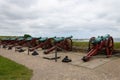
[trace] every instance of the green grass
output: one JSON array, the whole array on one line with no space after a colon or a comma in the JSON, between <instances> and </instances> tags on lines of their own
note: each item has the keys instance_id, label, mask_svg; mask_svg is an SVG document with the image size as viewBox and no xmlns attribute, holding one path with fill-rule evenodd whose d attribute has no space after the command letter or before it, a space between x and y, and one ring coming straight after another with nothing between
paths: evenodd
<instances>
[{"instance_id":1,"label":"green grass","mask_svg":"<svg viewBox=\"0 0 120 80\"><path fill-rule=\"evenodd\" d=\"M18 36L0 36L0 40L4 38L16 38Z\"/></svg>"},{"instance_id":2,"label":"green grass","mask_svg":"<svg viewBox=\"0 0 120 80\"><path fill-rule=\"evenodd\" d=\"M88 42L73 42L73 46L76 46L82 48L88 48ZM114 42L114 49L120 49L120 42Z\"/></svg>"},{"instance_id":3,"label":"green grass","mask_svg":"<svg viewBox=\"0 0 120 80\"><path fill-rule=\"evenodd\" d=\"M88 42L73 42L73 46L82 47L88 47Z\"/></svg>"},{"instance_id":4,"label":"green grass","mask_svg":"<svg viewBox=\"0 0 120 80\"><path fill-rule=\"evenodd\" d=\"M0 57L0 80L30 80L30 79L32 75L32 70L29 69L24 66L17 63L8 59L1 56Z\"/></svg>"},{"instance_id":5,"label":"green grass","mask_svg":"<svg viewBox=\"0 0 120 80\"><path fill-rule=\"evenodd\" d=\"M114 45L114 49L120 49L120 42L115 42Z\"/></svg>"}]
</instances>

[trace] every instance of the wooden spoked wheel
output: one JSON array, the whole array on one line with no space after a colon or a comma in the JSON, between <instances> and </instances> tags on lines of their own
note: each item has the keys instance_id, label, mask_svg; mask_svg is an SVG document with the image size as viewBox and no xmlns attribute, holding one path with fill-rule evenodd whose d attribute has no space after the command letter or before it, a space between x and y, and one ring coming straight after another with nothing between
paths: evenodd
<instances>
[{"instance_id":1,"label":"wooden spoked wheel","mask_svg":"<svg viewBox=\"0 0 120 80\"><path fill-rule=\"evenodd\" d=\"M107 41L107 55L110 56L112 55L114 44L113 38L111 37L109 37Z\"/></svg>"},{"instance_id":2,"label":"wooden spoked wheel","mask_svg":"<svg viewBox=\"0 0 120 80\"><path fill-rule=\"evenodd\" d=\"M67 49L65 50L72 51L72 39L66 39L65 44L67 45L65 45Z\"/></svg>"},{"instance_id":3,"label":"wooden spoked wheel","mask_svg":"<svg viewBox=\"0 0 120 80\"><path fill-rule=\"evenodd\" d=\"M95 37L91 37L93 38L90 38L88 46L88 52L92 49L94 45L92 43L95 39Z\"/></svg>"},{"instance_id":4,"label":"wooden spoked wheel","mask_svg":"<svg viewBox=\"0 0 120 80\"><path fill-rule=\"evenodd\" d=\"M45 43L42 47L42 49L48 49L52 47L53 45L53 40L54 39L50 38L48 39L43 43Z\"/></svg>"}]
</instances>

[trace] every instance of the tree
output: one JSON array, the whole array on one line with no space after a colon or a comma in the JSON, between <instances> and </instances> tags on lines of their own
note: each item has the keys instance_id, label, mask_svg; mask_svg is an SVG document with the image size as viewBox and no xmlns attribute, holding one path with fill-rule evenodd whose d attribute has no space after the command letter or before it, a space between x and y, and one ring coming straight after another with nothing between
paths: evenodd
<instances>
[{"instance_id":1,"label":"tree","mask_svg":"<svg viewBox=\"0 0 120 80\"><path fill-rule=\"evenodd\" d=\"M28 34L24 34L24 38L32 37L32 36Z\"/></svg>"}]
</instances>

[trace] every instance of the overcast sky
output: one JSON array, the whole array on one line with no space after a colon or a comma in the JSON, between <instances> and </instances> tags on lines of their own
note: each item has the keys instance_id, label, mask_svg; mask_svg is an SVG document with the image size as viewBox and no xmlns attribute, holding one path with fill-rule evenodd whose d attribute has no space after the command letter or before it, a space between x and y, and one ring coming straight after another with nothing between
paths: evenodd
<instances>
[{"instance_id":1,"label":"overcast sky","mask_svg":"<svg viewBox=\"0 0 120 80\"><path fill-rule=\"evenodd\" d=\"M68 36L73 35L74 38L89 38L93 36L103 35L108 34L112 35L114 37L120 37L120 0L0 0L0 35L20 35L29 34L33 36L46 36L50 37L55 36Z\"/></svg>"}]
</instances>

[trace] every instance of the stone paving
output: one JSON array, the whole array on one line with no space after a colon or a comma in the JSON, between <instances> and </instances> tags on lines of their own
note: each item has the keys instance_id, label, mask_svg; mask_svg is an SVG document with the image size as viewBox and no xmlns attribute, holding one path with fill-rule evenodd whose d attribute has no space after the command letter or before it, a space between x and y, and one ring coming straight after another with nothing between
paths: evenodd
<instances>
[{"instance_id":1,"label":"stone paving","mask_svg":"<svg viewBox=\"0 0 120 80\"><path fill-rule=\"evenodd\" d=\"M27 67L33 70L33 75L31 79L32 80L120 80L120 57L117 57L113 56L109 58L105 58L105 55L99 56L95 56L88 62L84 62L80 59L85 55L85 53L73 52L58 52L58 56L60 56L60 60L59 58L57 62L56 62L53 60L42 59L44 58L42 57L47 57L49 58L54 57L55 54L53 53L46 55L44 55L42 50L39 50L39 55L35 56L29 55L28 56L27 51L20 53L13 50L9 50L0 48L0 55L8 58L16 62L26 66ZM67 55L71 60L72 58L72 62L68 63L64 63L60 61Z\"/></svg>"}]
</instances>

